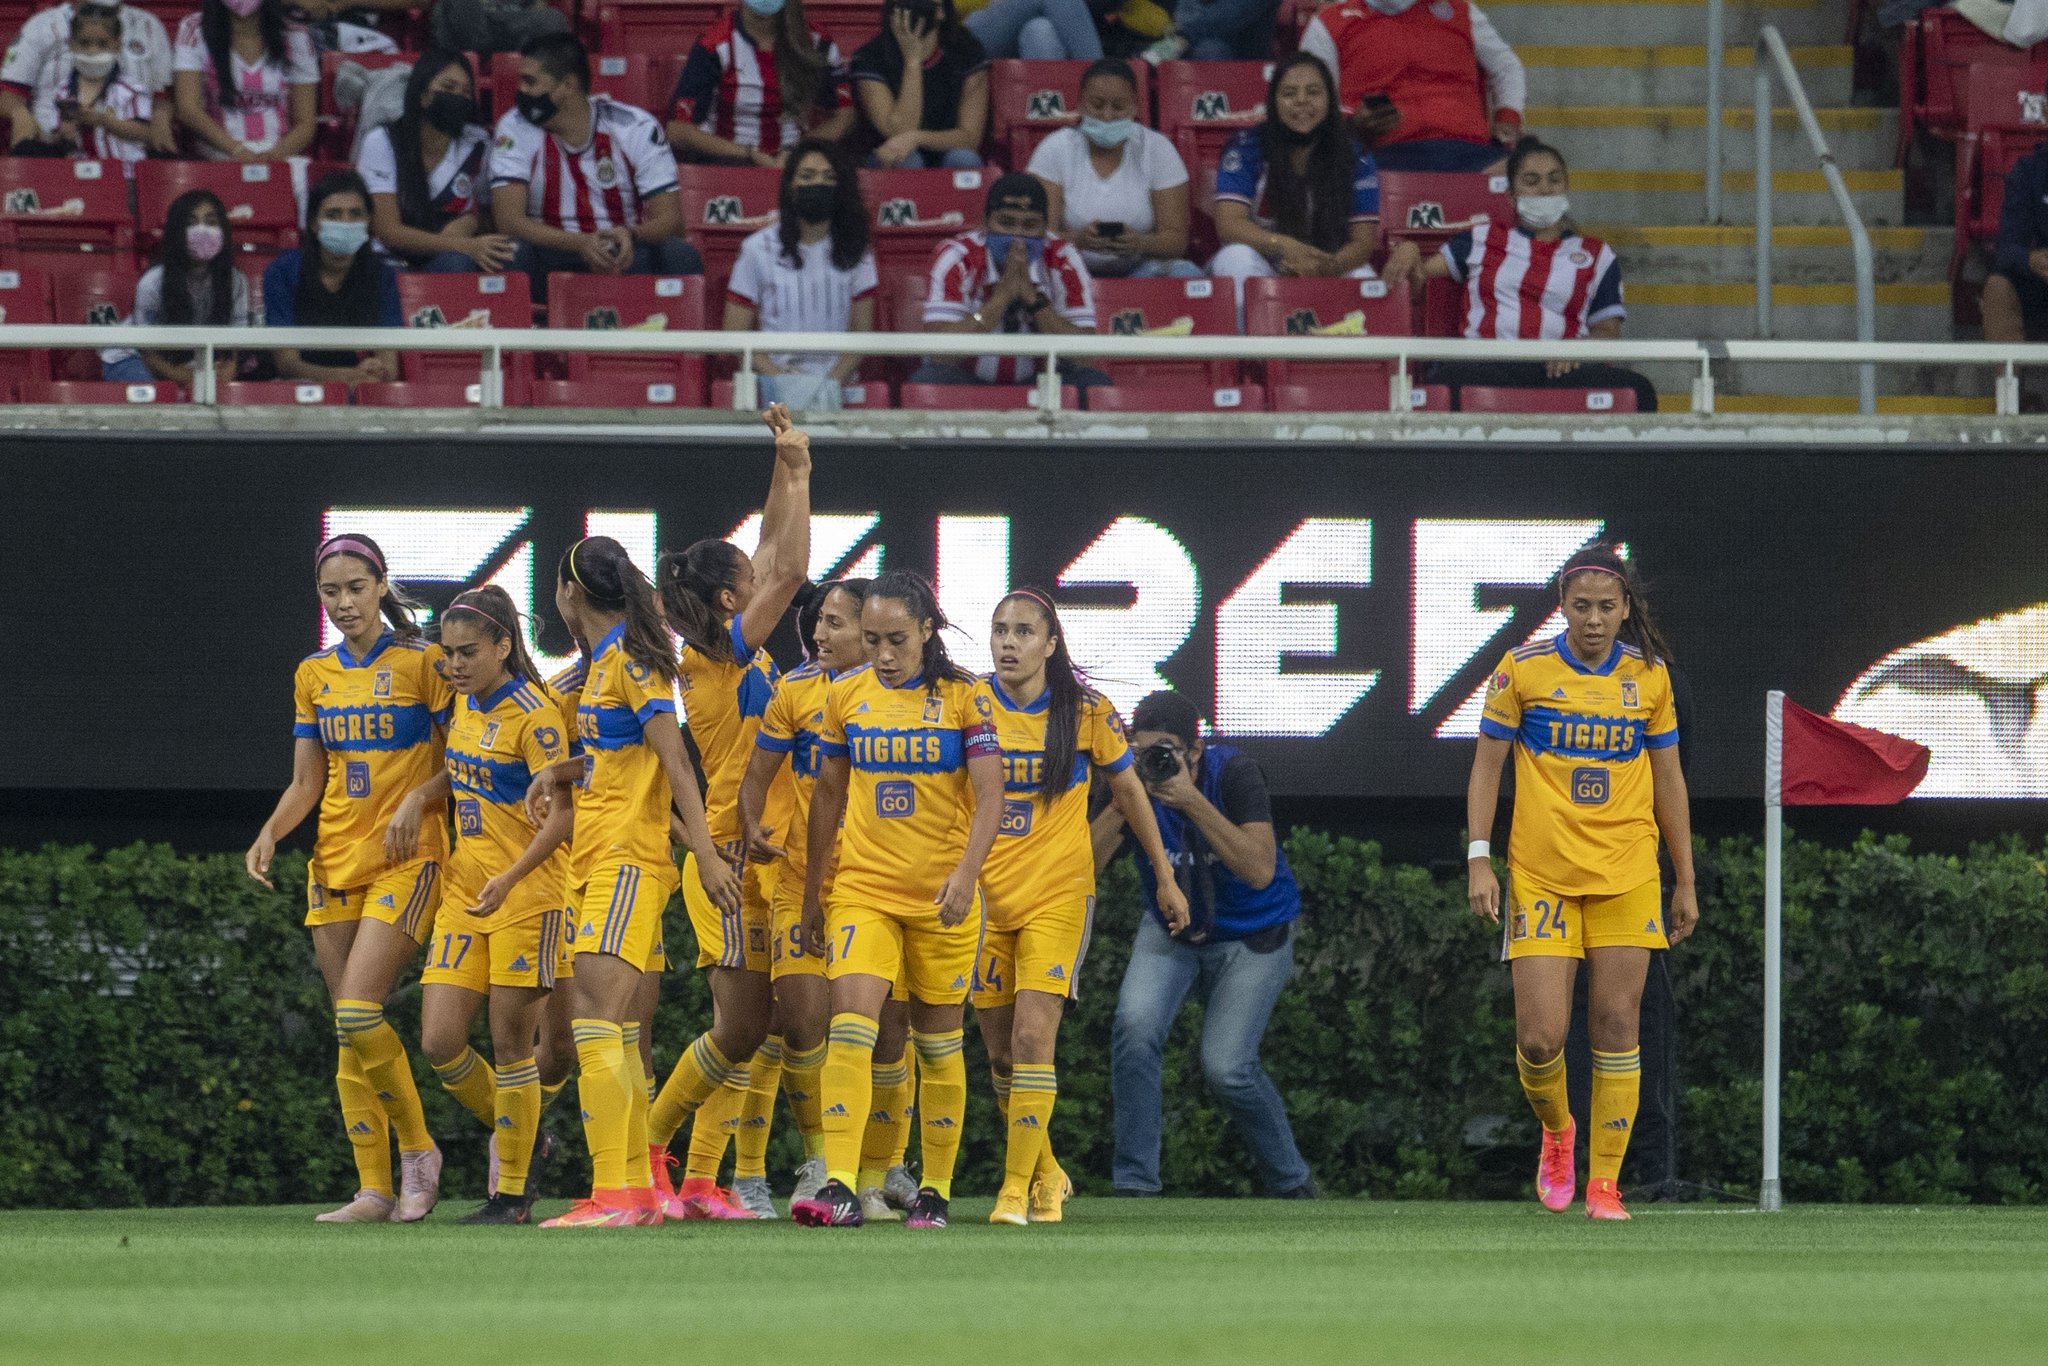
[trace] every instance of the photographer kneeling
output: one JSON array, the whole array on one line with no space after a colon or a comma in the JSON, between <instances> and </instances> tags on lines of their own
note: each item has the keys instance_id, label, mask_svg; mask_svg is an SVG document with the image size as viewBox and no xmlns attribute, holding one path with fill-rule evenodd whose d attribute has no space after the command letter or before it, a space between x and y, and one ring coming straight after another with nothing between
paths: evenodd
<instances>
[{"instance_id":1,"label":"photographer kneeling","mask_svg":"<svg viewBox=\"0 0 2048 1366\"><path fill-rule=\"evenodd\" d=\"M1291 1132L1283 1100L1259 1062L1259 1046L1273 1007L1293 972L1293 926L1300 913L1300 891L1275 836L1266 781L1254 760L1226 745L1203 743L1195 705L1174 692L1154 692L1133 713L1131 742L1136 770L1148 790L1166 850L1177 865L1190 908L1190 924L1171 936L1156 909L1154 875L1142 862L1139 869L1147 904L1120 991L1112 1042L1112 1077L1116 1147L1113 1180L1118 1195L1156 1195L1161 1191L1162 1053L1168 1034L1191 989L1206 1008L1199 1056L1204 1074L1250 1145L1265 1193L1282 1198L1314 1198L1316 1188ZM1112 805L1092 820L1091 833L1098 872L1127 846L1125 823Z\"/></svg>"}]
</instances>

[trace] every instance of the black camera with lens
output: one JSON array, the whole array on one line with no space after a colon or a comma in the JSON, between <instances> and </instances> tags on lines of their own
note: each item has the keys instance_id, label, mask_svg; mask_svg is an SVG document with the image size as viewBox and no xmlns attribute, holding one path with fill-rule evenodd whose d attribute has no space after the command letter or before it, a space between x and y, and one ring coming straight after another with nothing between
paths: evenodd
<instances>
[{"instance_id":1,"label":"black camera with lens","mask_svg":"<svg viewBox=\"0 0 2048 1366\"><path fill-rule=\"evenodd\" d=\"M1171 741L1161 740L1137 750L1132 759L1140 779L1149 785L1169 780L1182 771L1181 751Z\"/></svg>"}]
</instances>

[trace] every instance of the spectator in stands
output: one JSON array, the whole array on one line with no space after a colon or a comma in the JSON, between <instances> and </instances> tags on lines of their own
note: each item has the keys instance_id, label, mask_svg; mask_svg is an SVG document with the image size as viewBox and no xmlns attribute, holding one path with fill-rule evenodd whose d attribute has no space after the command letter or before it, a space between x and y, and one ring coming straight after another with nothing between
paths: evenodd
<instances>
[{"instance_id":1,"label":"spectator in stands","mask_svg":"<svg viewBox=\"0 0 2048 1366\"><path fill-rule=\"evenodd\" d=\"M403 33L418 6L415 0L287 0L287 17L305 27L316 51L397 53L401 48L394 34Z\"/></svg>"},{"instance_id":2,"label":"spectator in stands","mask_svg":"<svg viewBox=\"0 0 2048 1366\"><path fill-rule=\"evenodd\" d=\"M234 266L235 254L225 207L212 191L196 188L177 197L168 208L156 263L138 280L132 313L125 321L137 325L204 325L254 327L263 325L261 312L253 303L248 279ZM113 348L102 351L103 378L123 382L171 381L190 386L193 376L194 352ZM237 378L238 363L234 355L217 353L216 376L222 383Z\"/></svg>"},{"instance_id":3,"label":"spectator in stands","mask_svg":"<svg viewBox=\"0 0 2048 1366\"><path fill-rule=\"evenodd\" d=\"M590 59L581 41L562 33L535 39L521 53L515 107L498 120L491 165L493 215L497 227L516 242L510 269L528 272L535 301L543 297L549 271L671 275L700 274L703 259L682 237L676 166L661 126L651 113L590 92Z\"/></svg>"},{"instance_id":4,"label":"spectator in stands","mask_svg":"<svg viewBox=\"0 0 2048 1366\"><path fill-rule=\"evenodd\" d=\"M1396 245L1384 272L1389 284L1448 277L1466 286L1467 303L1463 335L1477 340L1620 338L1625 311L1621 274L1615 252L1601 240L1580 235L1568 217L1568 171L1561 152L1527 136L1510 153L1508 172L1517 221L1506 227L1482 220L1425 260L1412 240ZM1453 409L1459 407L1459 389L1466 385L1587 389L1633 389L1641 413L1657 411L1656 390L1642 375L1621 367L1558 359L1532 362L1439 362L1430 369L1428 381L1453 387Z\"/></svg>"},{"instance_id":5,"label":"spectator in stands","mask_svg":"<svg viewBox=\"0 0 2048 1366\"><path fill-rule=\"evenodd\" d=\"M511 263L515 244L505 234L479 231L489 177L490 132L481 124L473 74L465 55L432 47L416 58L406 86L403 116L367 132L356 165L371 194L373 233L380 246L418 271L499 273Z\"/></svg>"},{"instance_id":6,"label":"spectator in stands","mask_svg":"<svg viewBox=\"0 0 2048 1366\"><path fill-rule=\"evenodd\" d=\"M1171 60L1266 60L1272 56L1279 0L1168 0L1171 17L1170 29L1143 54L1153 64Z\"/></svg>"},{"instance_id":7,"label":"spectator in stands","mask_svg":"<svg viewBox=\"0 0 2048 1366\"><path fill-rule=\"evenodd\" d=\"M201 158L246 161L280 160L307 153L314 137L319 69L311 43L303 27L286 22L281 0L203 0L199 12L185 17L179 25L174 59L177 118L196 141Z\"/></svg>"},{"instance_id":8,"label":"spectator in stands","mask_svg":"<svg viewBox=\"0 0 2048 1366\"><path fill-rule=\"evenodd\" d=\"M1050 219L1081 252L1092 275L1114 277L1197 277L1203 272L1184 257L1188 243L1190 200L1188 171L1170 139L1139 122L1136 76L1122 60L1104 58L1089 66L1080 85L1080 125L1051 133L1034 152L1028 170L1047 185Z\"/></svg>"},{"instance_id":9,"label":"spectator in stands","mask_svg":"<svg viewBox=\"0 0 2048 1366\"><path fill-rule=\"evenodd\" d=\"M400 327L404 324L392 265L370 245L371 194L362 177L352 170L328 172L308 192L305 244L274 259L262 276L264 324L273 327ZM306 351L279 347L274 353L279 378L344 383L396 381L399 377L397 351Z\"/></svg>"},{"instance_id":10,"label":"spectator in stands","mask_svg":"<svg viewBox=\"0 0 2048 1366\"><path fill-rule=\"evenodd\" d=\"M2048 333L2048 139L2044 141L2016 163L2006 175L1992 271L1980 296L1985 341L2018 343Z\"/></svg>"},{"instance_id":11,"label":"spectator in stands","mask_svg":"<svg viewBox=\"0 0 2048 1366\"><path fill-rule=\"evenodd\" d=\"M807 21L801 0L743 0L737 9L702 34L687 57L673 97L668 133L680 160L781 167L790 147L807 135L835 142L851 129L854 117L841 56L835 43Z\"/></svg>"},{"instance_id":12,"label":"spectator in stands","mask_svg":"<svg viewBox=\"0 0 2048 1366\"><path fill-rule=\"evenodd\" d=\"M1276 65L1270 80L1262 124L1237 134L1225 150L1216 175L1215 223L1223 247L1210 262L1210 274L1235 280L1241 312L1243 279L1277 274L1301 277L1371 277L1380 210L1375 159L1357 146L1340 112L1329 67L1314 55L1300 52Z\"/></svg>"},{"instance_id":13,"label":"spectator in stands","mask_svg":"<svg viewBox=\"0 0 2048 1366\"><path fill-rule=\"evenodd\" d=\"M1321 58L1338 76L1340 100L1346 109L1357 111L1379 167L1389 171L1498 172L1510 145L1520 136L1527 81L1522 64L1477 6L1462 0L1343 0L1323 7L1302 34L1300 49Z\"/></svg>"},{"instance_id":14,"label":"spectator in stands","mask_svg":"<svg viewBox=\"0 0 2048 1366\"><path fill-rule=\"evenodd\" d=\"M837 144L810 138L793 147L782 175L779 221L754 232L742 244L728 285L723 326L733 331L860 333L873 331L877 268L869 243L869 222L852 157ZM854 353L781 353L755 357L761 406L780 401L799 408L832 410L841 406L842 388L857 373L862 357Z\"/></svg>"},{"instance_id":15,"label":"spectator in stands","mask_svg":"<svg viewBox=\"0 0 2048 1366\"><path fill-rule=\"evenodd\" d=\"M923 316L926 331L938 333L1091 335L1096 331L1091 278L1077 247L1049 233L1048 197L1044 184L1029 174L1013 172L996 179L987 192L984 228L948 238L935 252ZM1027 384L1038 375L1038 362L1033 358L985 356L965 364L951 360L925 360L911 377L913 384ZM1100 370L1065 363L1061 379L1084 388L1110 381Z\"/></svg>"},{"instance_id":16,"label":"spectator in stands","mask_svg":"<svg viewBox=\"0 0 2048 1366\"><path fill-rule=\"evenodd\" d=\"M117 10L80 9L73 12L68 46L54 53L38 75L34 99L35 119L43 142L64 155L115 160L132 179L134 163L147 156L157 122L168 127L168 103L159 110L145 75L129 70L121 60L121 26ZM16 144L16 155L23 154L22 144Z\"/></svg>"},{"instance_id":17,"label":"spectator in stands","mask_svg":"<svg viewBox=\"0 0 2048 1366\"><path fill-rule=\"evenodd\" d=\"M1088 0L992 0L962 21L991 58L1038 60L1099 60L1105 53Z\"/></svg>"},{"instance_id":18,"label":"spectator in stands","mask_svg":"<svg viewBox=\"0 0 2048 1366\"><path fill-rule=\"evenodd\" d=\"M162 21L146 10L118 4L61 4L32 14L0 60L0 113L8 122L9 146L39 135L32 101L41 75L71 42L73 17L81 12L113 16L119 23L122 79L152 96L150 149L164 155L176 155L177 147L171 124L172 46Z\"/></svg>"},{"instance_id":19,"label":"spectator in stands","mask_svg":"<svg viewBox=\"0 0 2048 1366\"><path fill-rule=\"evenodd\" d=\"M989 104L989 57L958 18L952 0L889 0L883 11L883 31L855 52L850 72L861 109L879 142L873 157L881 166L975 168L982 164L979 150L986 129Z\"/></svg>"},{"instance_id":20,"label":"spectator in stands","mask_svg":"<svg viewBox=\"0 0 2048 1366\"><path fill-rule=\"evenodd\" d=\"M448 50L486 54L523 50L529 40L572 31L568 15L542 0L433 0L429 19L433 44Z\"/></svg>"}]
</instances>

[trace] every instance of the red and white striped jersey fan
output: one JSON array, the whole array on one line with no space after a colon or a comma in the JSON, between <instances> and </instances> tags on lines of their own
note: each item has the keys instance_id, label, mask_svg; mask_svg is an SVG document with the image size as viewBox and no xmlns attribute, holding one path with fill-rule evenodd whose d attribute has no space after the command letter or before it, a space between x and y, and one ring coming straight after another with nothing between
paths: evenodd
<instances>
[{"instance_id":1,"label":"red and white striped jersey fan","mask_svg":"<svg viewBox=\"0 0 2048 1366\"><path fill-rule=\"evenodd\" d=\"M989 250L986 231L976 230L949 238L937 247L929 273L927 299L922 316L925 322L962 322L981 310L1002 275ZM1092 333L1096 324L1091 278L1080 252L1071 243L1050 234L1043 239L1042 255L1028 267L1031 281L1047 295L1054 309L1078 329ZM1024 384L1036 378L1038 361L1028 356L981 356L970 367L982 383ZM1036 332L1028 311L1022 304L1012 304L1000 321L998 331L1010 334ZM1029 250L1021 239L1010 250Z\"/></svg>"},{"instance_id":2,"label":"red and white striped jersey fan","mask_svg":"<svg viewBox=\"0 0 2048 1366\"><path fill-rule=\"evenodd\" d=\"M1625 316L1621 276L1615 252L1602 241L1568 232L1555 242L1536 241L1520 229L1484 221L1442 245L1441 252L1454 279L1468 285L1464 336L1474 339L1572 339L1582 337L1594 322Z\"/></svg>"},{"instance_id":3,"label":"red and white striped jersey fan","mask_svg":"<svg viewBox=\"0 0 2048 1366\"><path fill-rule=\"evenodd\" d=\"M832 39L813 27L808 33L824 67L810 110L791 108L783 93L774 52L756 46L735 15L727 15L702 34L685 61L672 101L671 119L692 123L705 133L772 155L800 140L806 127L829 116L850 103L847 74L841 53Z\"/></svg>"},{"instance_id":4,"label":"red and white striped jersey fan","mask_svg":"<svg viewBox=\"0 0 2048 1366\"><path fill-rule=\"evenodd\" d=\"M677 188L676 164L662 126L650 113L600 95L590 96L593 135L587 147L573 149L511 110L497 122L490 167L493 184L522 183L528 186L527 211L531 217L559 230L582 233L639 225L648 199Z\"/></svg>"}]
</instances>

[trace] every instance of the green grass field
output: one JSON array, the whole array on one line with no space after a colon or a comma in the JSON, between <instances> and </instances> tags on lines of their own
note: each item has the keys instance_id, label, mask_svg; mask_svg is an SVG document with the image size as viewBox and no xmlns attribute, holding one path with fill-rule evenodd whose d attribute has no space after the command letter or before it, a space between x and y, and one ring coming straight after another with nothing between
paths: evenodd
<instances>
[{"instance_id":1,"label":"green grass field","mask_svg":"<svg viewBox=\"0 0 2048 1366\"><path fill-rule=\"evenodd\" d=\"M661 1229L572 1232L454 1227L452 1203L421 1227L315 1227L309 1208L0 1213L0 1361L423 1363L684 1359L701 1362L1154 1361L1486 1361L1492 1363L1762 1360L2040 1362L2048 1351L2048 1210L1811 1207L1768 1217L1733 1207L1642 1207L1631 1225L1596 1225L1529 1205L1076 1200L1062 1227L988 1228L986 1201L960 1201L948 1232L802 1230L788 1225L672 1224Z\"/></svg>"}]
</instances>

